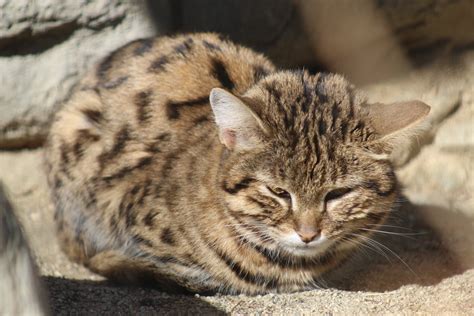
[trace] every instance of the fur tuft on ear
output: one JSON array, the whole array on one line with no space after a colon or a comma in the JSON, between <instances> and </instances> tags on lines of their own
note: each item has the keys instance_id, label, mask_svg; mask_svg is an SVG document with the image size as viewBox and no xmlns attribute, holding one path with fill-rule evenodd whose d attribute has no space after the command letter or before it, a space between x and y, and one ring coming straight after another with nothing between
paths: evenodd
<instances>
[{"instance_id":1,"label":"fur tuft on ear","mask_svg":"<svg viewBox=\"0 0 474 316\"><path fill-rule=\"evenodd\" d=\"M370 104L364 107L367 116L371 126L375 131L378 137L368 145L378 154L387 155L396 165L401 152L413 145L415 139L430 127L425 119L430 111L430 107L423 102L414 100L416 101L410 101L387 104L375 103L377 104Z\"/></svg>"},{"instance_id":2,"label":"fur tuft on ear","mask_svg":"<svg viewBox=\"0 0 474 316\"><path fill-rule=\"evenodd\" d=\"M225 145L228 149L235 150L242 150L254 148L262 142L260 137L265 130L261 121L257 115L240 99L232 94L220 88L213 88L210 93L210 102L215 118L216 123L219 129L219 136L221 143Z\"/></svg>"}]
</instances>

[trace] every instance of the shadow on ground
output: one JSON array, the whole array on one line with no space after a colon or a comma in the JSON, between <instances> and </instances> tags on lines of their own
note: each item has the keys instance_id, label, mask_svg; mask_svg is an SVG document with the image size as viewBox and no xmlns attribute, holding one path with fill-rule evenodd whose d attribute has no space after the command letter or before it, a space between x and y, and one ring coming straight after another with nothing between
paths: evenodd
<instances>
[{"instance_id":1,"label":"shadow on ground","mask_svg":"<svg viewBox=\"0 0 474 316\"><path fill-rule=\"evenodd\" d=\"M432 227L433 217L439 216L438 221L462 223L468 226L471 220L461 213L454 213L427 205L414 205L406 201L393 215L383 227L379 228L381 232L375 233L373 240L367 243L358 250L354 257L341 267L326 276L325 282L327 286L344 290L355 291L383 292L396 290L405 285L419 285L426 286L435 285L447 278L460 274L474 266L469 260L463 260L470 255L465 252L460 258L460 253L453 251L453 245L447 243L443 235L449 233L445 231L440 233ZM450 218L445 220L448 213Z\"/></svg>"},{"instance_id":2,"label":"shadow on ground","mask_svg":"<svg viewBox=\"0 0 474 316\"><path fill-rule=\"evenodd\" d=\"M43 280L49 292L51 308L54 315L58 315L69 314L72 310L76 314L89 314L94 315L119 313L118 314L140 315L147 314L175 314L224 315L225 313L197 297L193 296L172 296L156 290L148 288L128 287L122 287L104 282L77 280L53 277L44 277Z\"/></svg>"}]
</instances>

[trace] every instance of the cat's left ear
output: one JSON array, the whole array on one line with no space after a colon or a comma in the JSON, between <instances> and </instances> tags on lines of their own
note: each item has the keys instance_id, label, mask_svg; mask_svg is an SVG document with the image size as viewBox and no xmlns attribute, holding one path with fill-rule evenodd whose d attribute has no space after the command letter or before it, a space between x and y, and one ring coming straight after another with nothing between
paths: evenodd
<instances>
[{"instance_id":1,"label":"cat's left ear","mask_svg":"<svg viewBox=\"0 0 474 316\"><path fill-rule=\"evenodd\" d=\"M380 153L391 155L399 149L407 146L421 133L429 127L425 119L430 111L430 107L419 100L410 101L387 104L376 103L366 105L364 109L369 121L370 126L375 130L377 137L370 145Z\"/></svg>"},{"instance_id":2,"label":"cat's left ear","mask_svg":"<svg viewBox=\"0 0 474 316\"><path fill-rule=\"evenodd\" d=\"M261 137L265 130L260 119L241 99L231 93L219 88L213 88L210 93L210 102L219 131L219 136L221 143L225 145L228 149L235 150L243 150L255 148L261 144Z\"/></svg>"}]
</instances>

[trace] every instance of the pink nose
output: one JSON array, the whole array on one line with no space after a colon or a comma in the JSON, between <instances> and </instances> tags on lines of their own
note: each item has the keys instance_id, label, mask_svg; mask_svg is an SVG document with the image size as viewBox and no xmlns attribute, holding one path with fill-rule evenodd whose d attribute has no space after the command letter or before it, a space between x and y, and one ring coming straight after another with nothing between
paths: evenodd
<instances>
[{"instance_id":1,"label":"pink nose","mask_svg":"<svg viewBox=\"0 0 474 316\"><path fill-rule=\"evenodd\" d=\"M302 241L306 243L309 243L315 239L320 235L320 230L316 228L308 227L303 227L296 231Z\"/></svg>"}]
</instances>

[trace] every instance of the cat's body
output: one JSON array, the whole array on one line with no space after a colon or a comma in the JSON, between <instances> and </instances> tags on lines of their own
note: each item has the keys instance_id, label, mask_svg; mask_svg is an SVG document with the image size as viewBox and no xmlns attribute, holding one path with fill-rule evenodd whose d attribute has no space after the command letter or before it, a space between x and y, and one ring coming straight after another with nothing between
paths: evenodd
<instances>
[{"instance_id":1,"label":"cat's body","mask_svg":"<svg viewBox=\"0 0 474 316\"><path fill-rule=\"evenodd\" d=\"M338 265L353 249L355 244L365 240L349 235L362 227L381 223L390 211L397 196L397 185L388 156L393 146L390 135L426 115L427 106L412 102L415 114L387 127L383 122L384 105L363 109L364 101L341 76L320 74L311 76L304 72L275 72L274 66L262 56L208 33L175 37L136 41L113 53L84 81L56 117L48 140L46 159L50 184L55 202L59 235L63 248L70 257L111 278L128 281L146 281L170 288L175 284L194 291L211 291L258 293L272 291L292 291L315 286L322 273Z\"/></svg>"}]
</instances>

